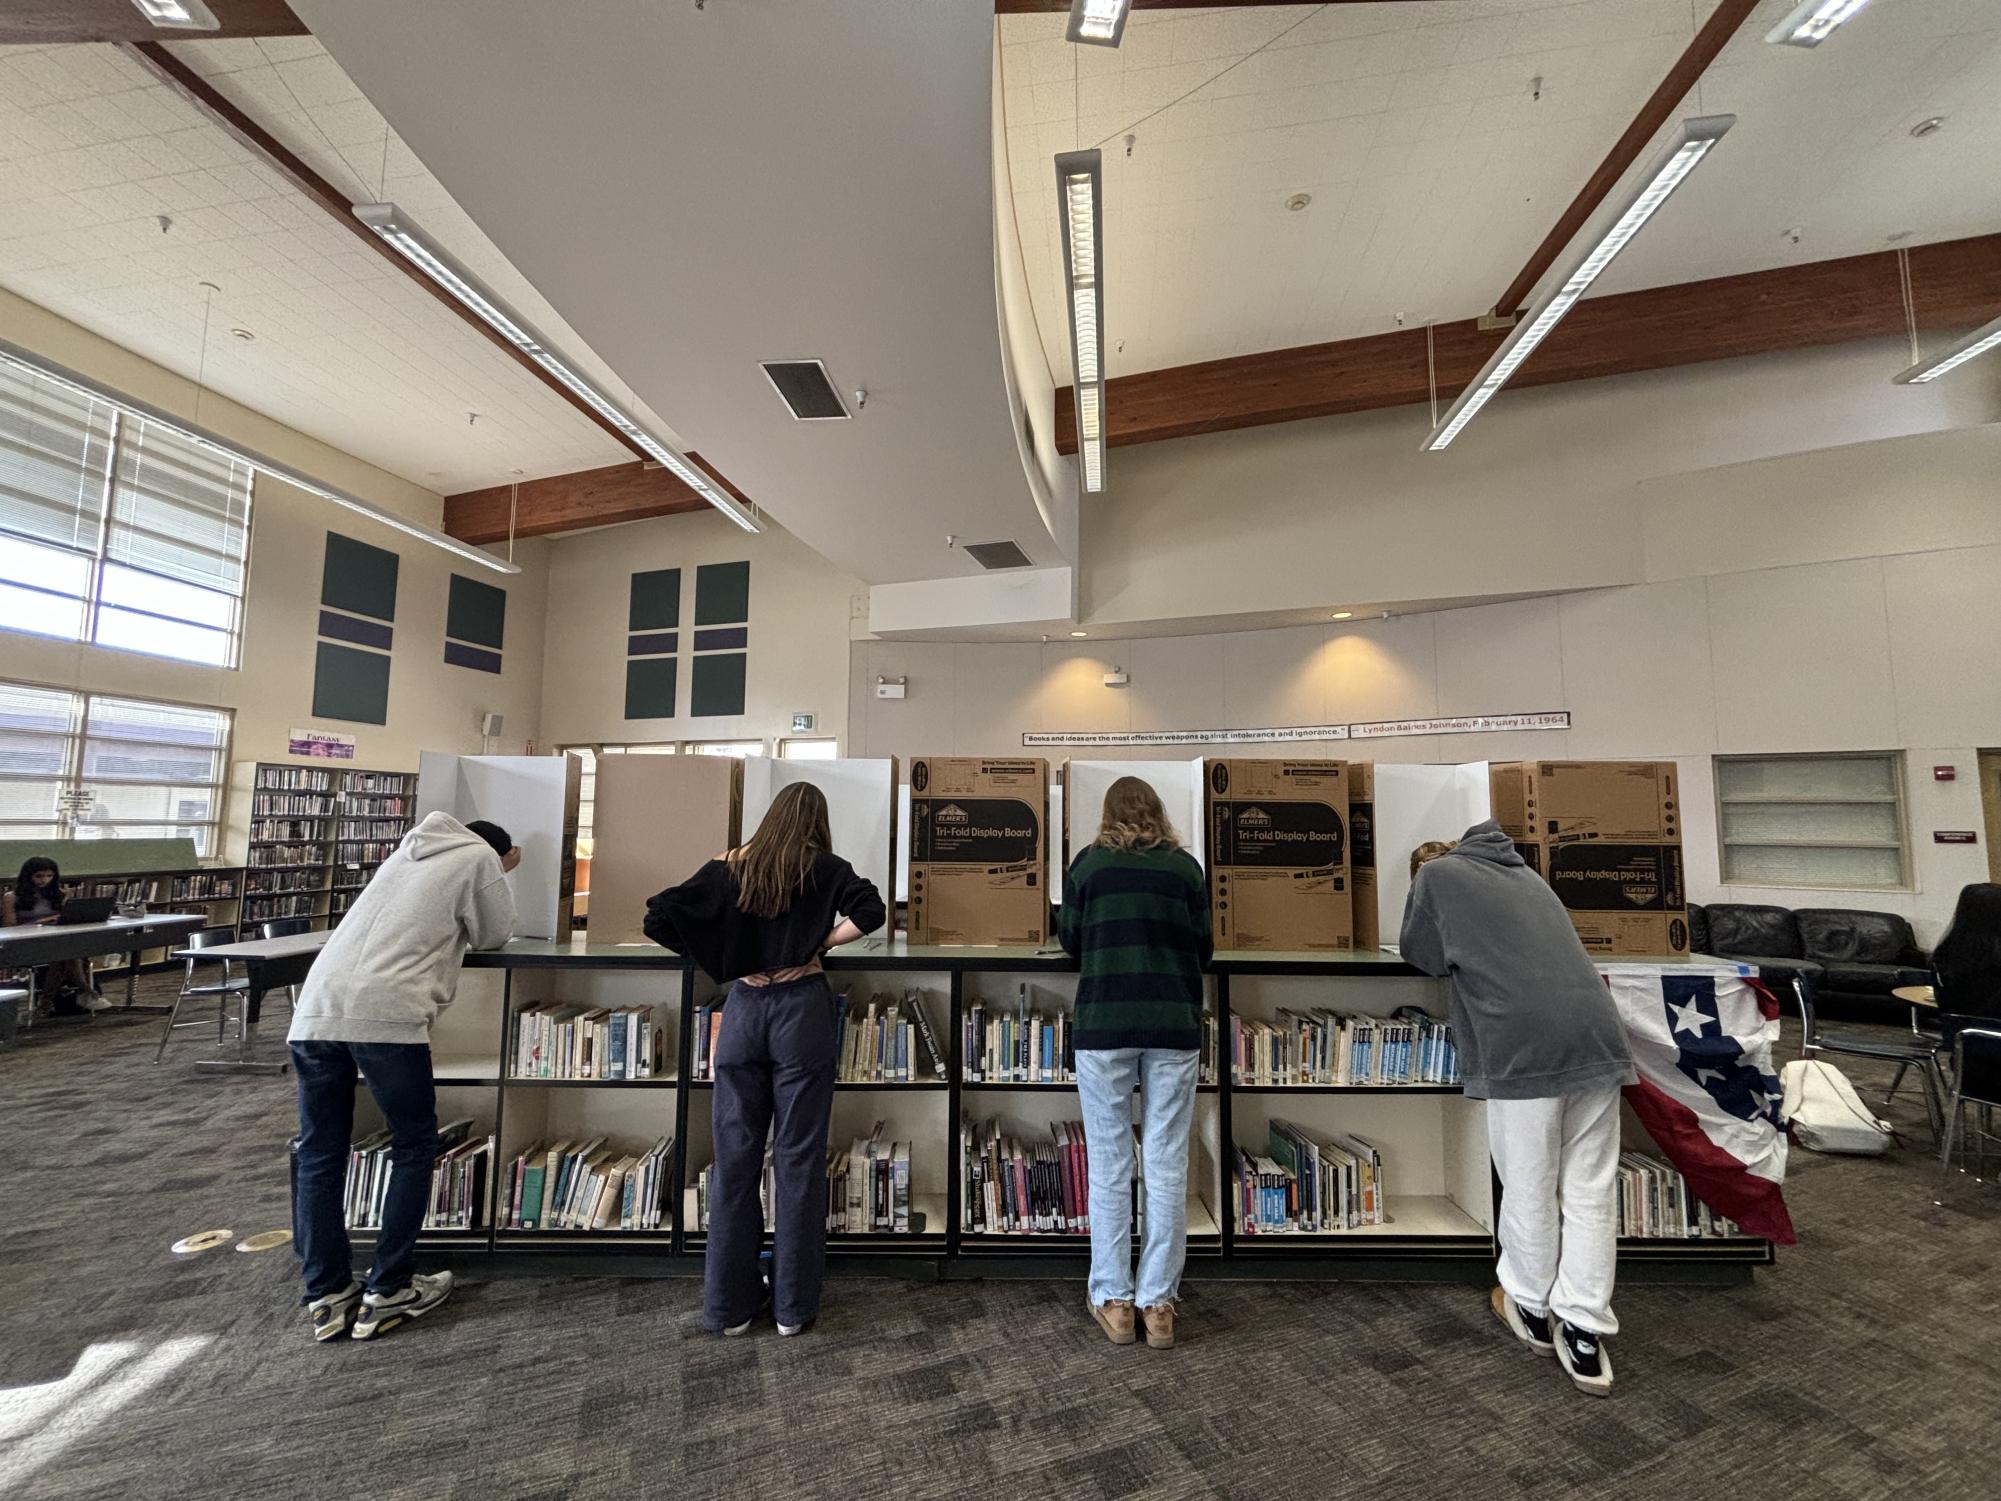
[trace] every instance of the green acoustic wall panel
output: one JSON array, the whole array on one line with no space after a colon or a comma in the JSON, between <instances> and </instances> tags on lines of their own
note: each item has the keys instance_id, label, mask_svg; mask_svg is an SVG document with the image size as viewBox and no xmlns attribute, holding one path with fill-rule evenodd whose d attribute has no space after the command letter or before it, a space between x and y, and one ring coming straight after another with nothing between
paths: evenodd
<instances>
[{"instance_id":1,"label":"green acoustic wall panel","mask_svg":"<svg viewBox=\"0 0 2001 1501\"><path fill-rule=\"evenodd\" d=\"M625 719L674 718L678 660L672 657L629 658L626 668Z\"/></svg>"},{"instance_id":2,"label":"green acoustic wall panel","mask_svg":"<svg viewBox=\"0 0 2001 1501\"><path fill-rule=\"evenodd\" d=\"M322 641L318 643L312 713L316 717L385 725L391 657Z\"/></svg>"},{"instance_id":3,"label":"green acoustic wall panel","mask_svg":"<svg viewBox=\"0 0 2001 1501\"><path fill-rule=\"evenodd\" d=\"M321 601L326 606L387 621L395 619L399 555L331 531L327 533Z\"/></svg>"},{"instance_id":4,"label":"green acoustic wall panel","mask_svg":"<svg viewBox=\"0 0 2001 1501\"><path fill-rule=\"evenodd\" d=\"M749 562L745 561L698 566L696 578L695 626L741 624L748 620Z\"/></svg>"},{"instance_id":5,"label":"green acoustic wall panel","mask_svg":"<svg viewBox=\"0 0 2001 1501\"><path fill-rule=\"evenodd\" d=\"M498 650L503 649L507 598L506 590L453 573L450 578L446 632L448 638Z\"/></svg>"},{"instance_id":6,"label":"green acoustic wall panel","mask_svg":"<svg viewBox=\"0 0 2001 1501\"><path fill-rule=\"evenodd\" d=\"M746 653L720 653L694 656L691 683L691 715L699 717L736 716L745 713Z\"/></svg>"},{"instance_id":7,"label":"green acoustic wall panel","mask_svg":"<svg viewBox=\"0 0 2001 1501\"><path fill-rule=\"evenodd\" d=\"M674 629L679 625L681 582L681 569L642 571L631 575L629 605L629 631L636 632Z\"/></svg>"}]
</instances>

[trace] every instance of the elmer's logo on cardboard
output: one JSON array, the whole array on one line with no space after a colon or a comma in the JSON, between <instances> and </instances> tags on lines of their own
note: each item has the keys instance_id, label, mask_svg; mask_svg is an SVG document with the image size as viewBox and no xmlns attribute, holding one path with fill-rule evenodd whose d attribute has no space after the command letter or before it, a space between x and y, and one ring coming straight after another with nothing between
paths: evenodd
<instances>
[{"instance_id":1,"label":"elmer's logo on cardboard","mask_svg":"<svg viewBox=\"0 0 2001 1501\"><path fill-rule=\"evenodd\" d=\"M1258 828L1269 828L1272 822L1271 815L1257 805L1239 811L1236 816L1239 827Z\"/></svg>"},{"instance_id":2,"label":"elmer's logo on cardboard","mask_svg":"<svg viewBox=\"0 0 2001 1501\"><path fill-rule=\"evenodd\" d=\"M940 823L965 823L969 821L969 815L965 809L956 804L947 804L933 813L934 819Z\"/></svg>"}]
</instances>

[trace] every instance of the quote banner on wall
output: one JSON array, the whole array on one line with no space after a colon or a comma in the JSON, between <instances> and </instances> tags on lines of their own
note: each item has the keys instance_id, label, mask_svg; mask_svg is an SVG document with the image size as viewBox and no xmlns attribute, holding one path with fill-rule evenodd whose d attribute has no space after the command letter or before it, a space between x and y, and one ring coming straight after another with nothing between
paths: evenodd
<instances>
[{"instance_id":1,"label":"quote banner on wall","mask_svg":"<svg viewBox=\"0 0 2001 1501\"><path fill-rule=\"evenodd\" d=\"M1454 716L1349 723L1275 727L1114 732L1023 732L1023 747L1058 746L1123 747L1305 743L1492 732L1565 730L1570 727L1569 711L1538 711L1523 713Z\"/></svg>"}]
</instances>

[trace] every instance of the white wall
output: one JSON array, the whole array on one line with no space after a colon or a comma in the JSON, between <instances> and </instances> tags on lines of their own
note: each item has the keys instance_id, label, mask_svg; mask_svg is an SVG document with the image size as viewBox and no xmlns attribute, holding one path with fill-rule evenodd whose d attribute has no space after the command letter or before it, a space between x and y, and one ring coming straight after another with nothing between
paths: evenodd
<instances>
[{"instance_id":1,"label":"white wall","mask_svg":"<svg viewBox=\"0 0 2001 1501\"><path fill-rule=\"evenodd\" d=\"M866 608L866 587L774 525L753 536L717 514L688 514L612 527L556 539L551 543L541 719L545 746L697 739L777 738L789 734L794 712L817 714L816 735L841 737L846 733L848 644L853 620ZM682 635L677 708L687 705L696 568L703 563L750 561L750 597L745 712L742 716L628 720L623 717L630 576L633 572L679 567L682 571Z\"/></svg>"},{"instance_id":2,"label":"white wall","mask_svg":"<svg viewBox=\"0 0 2001 1501\"><path fill-rule=\"evenodd\" d=\"M1986 878L1985 848L1931 843L1932 830L1982 828L1975 750L2001 744L2001 678L1992 667L2001 639L2001 544L1652 583L1393 619L1252 632L1038 645L858 641L854 649L855 709L848 742L850 755L991 754L1019 748L1021 732L1271 726L1521 710L1569 709L1570 730L1303 744L1287 751L1390 762L1576 758L1675 758L1682 768L1688 874L1692 899L1867 906L1903 912L1934 938L1961 884ZM1715 754L1854 749L1906 751L1915 891L1836 893L1720 887L1710 758ZM909 677L908 699L879 701L865 688L880 673ZM1078 756L1187 757L1187 747L1077 751ZM1130 672L1130 687L1106 689L1100 679L1116 665ZM1934 783L1935 764L1958 766L1957 782Z\"/></svg>"}]
</instances>

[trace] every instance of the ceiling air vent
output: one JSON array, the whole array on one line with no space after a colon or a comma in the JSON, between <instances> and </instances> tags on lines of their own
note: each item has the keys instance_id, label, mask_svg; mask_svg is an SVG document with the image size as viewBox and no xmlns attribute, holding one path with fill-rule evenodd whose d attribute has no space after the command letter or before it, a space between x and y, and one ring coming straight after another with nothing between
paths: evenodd
<instances>
[{"instance_id":1,"label":"ceiling air vent","mask_svg":"<svg viewBox=\"0 0 2001 1501\"><path fill-rule=\"evenodd\" d=\"M850 415L828 377L823 363L817 360L761 361L761 368L794 417L801 421L846 420Z\"/></svg>"},{"instance_id":2,"label":"ceiling air vent","mask_svg":"<svg viewBox=\"0 0 2001 1501\"><path fill-rule=\"evenodd\" d=\"M1012 540L987 543L966 545L963 550L985 569L994 570L1018 568L1031 566L1031 559Z\"/></svg>"}]
</instances>

